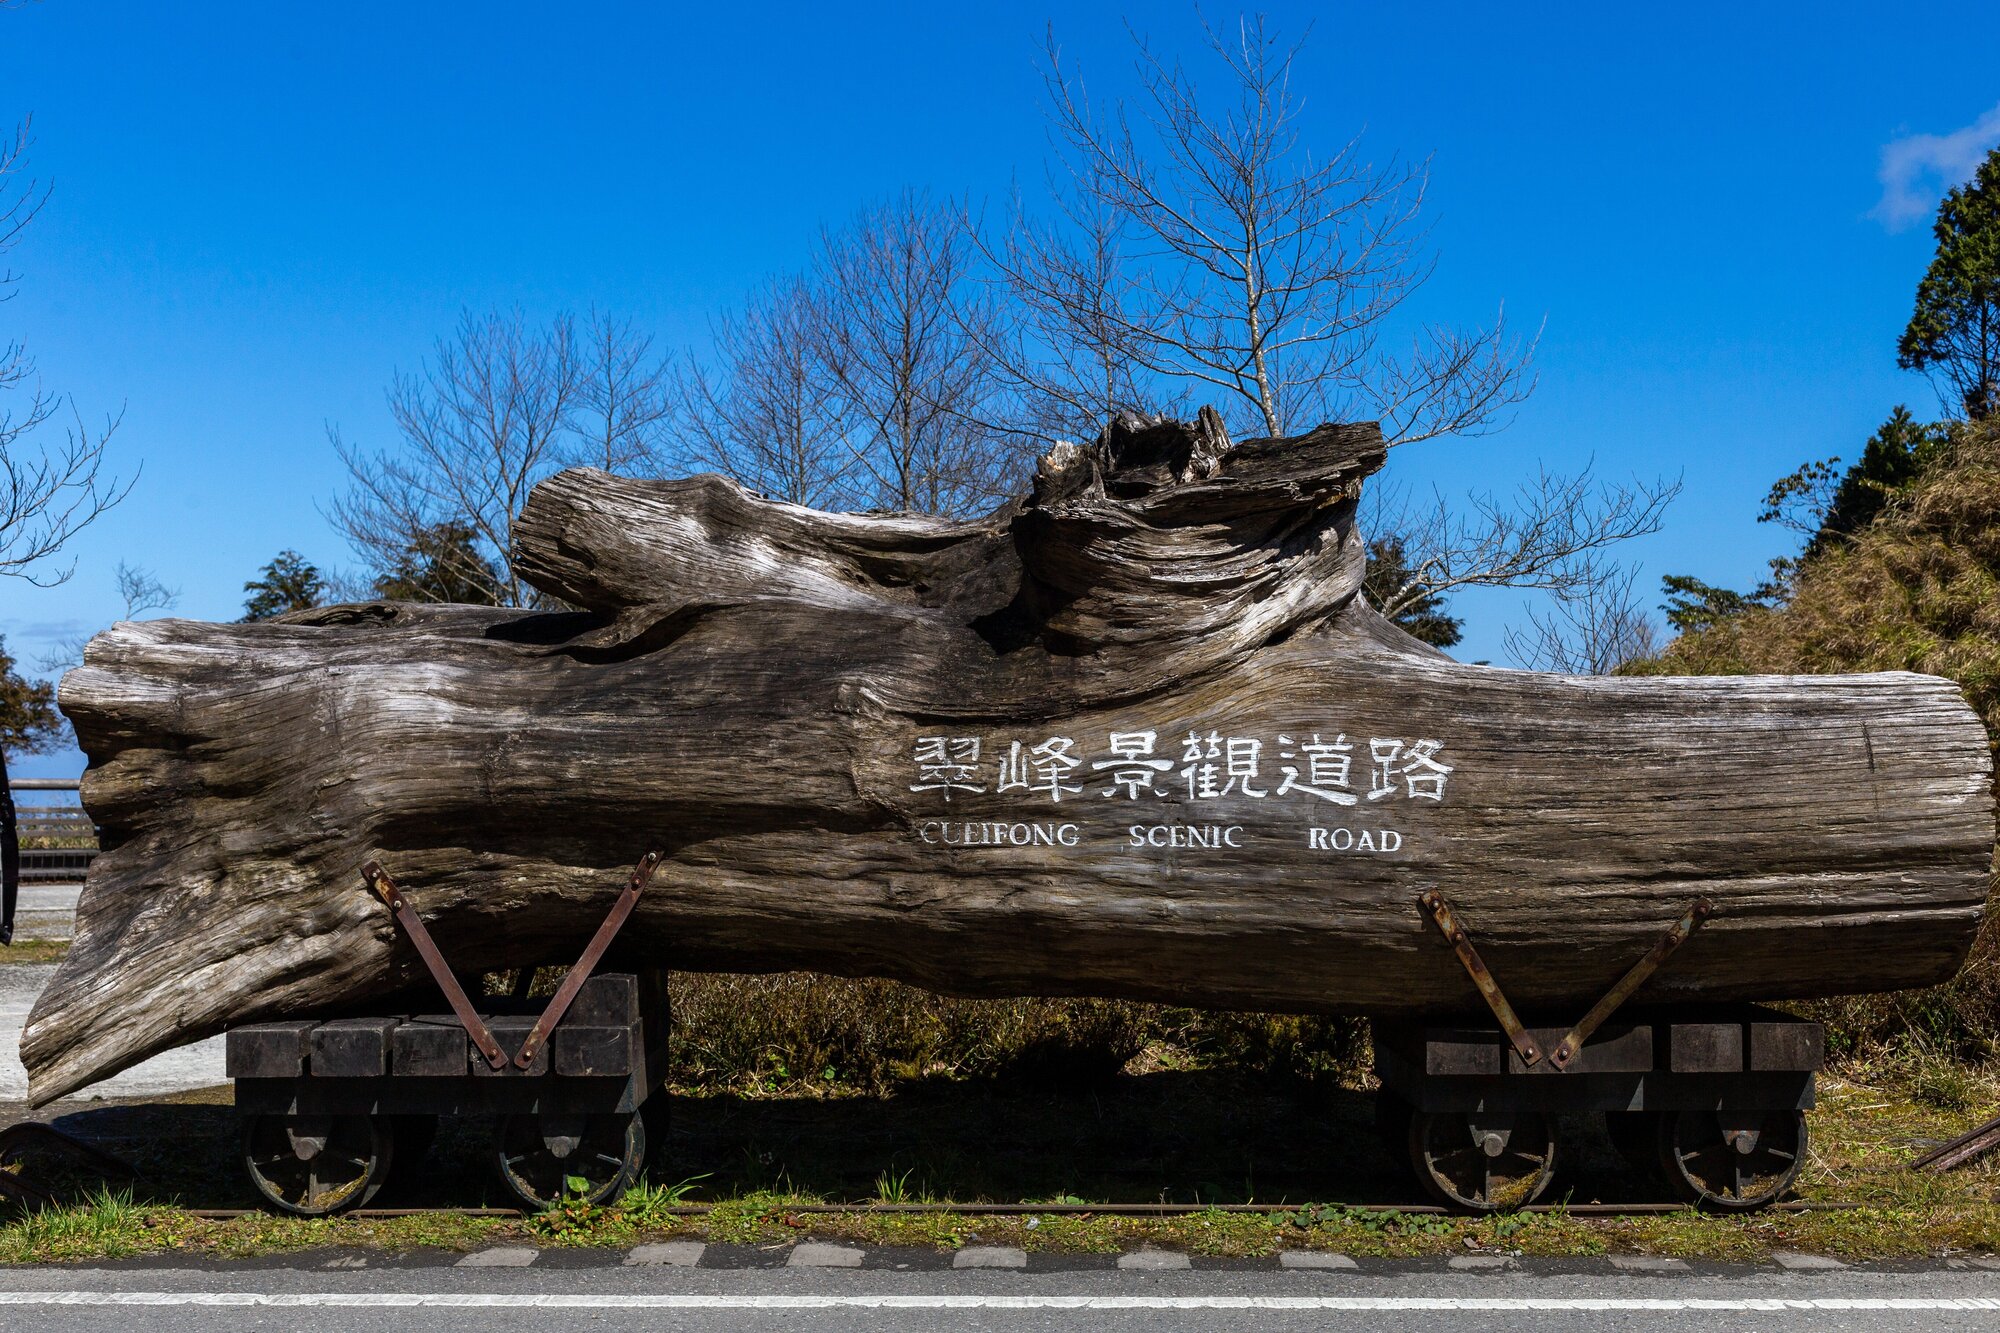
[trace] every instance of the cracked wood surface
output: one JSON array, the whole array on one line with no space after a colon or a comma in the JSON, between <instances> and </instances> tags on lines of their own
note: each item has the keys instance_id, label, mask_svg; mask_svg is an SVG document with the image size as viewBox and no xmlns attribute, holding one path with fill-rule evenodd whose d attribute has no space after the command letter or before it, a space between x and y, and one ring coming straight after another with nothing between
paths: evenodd
<instances>
[{"instance_id":1,"label":"cracked wood surface","mask_svg":"<svg viewBox=\"0 0 2000 1333\"><path fill-rule=\"evenodd\" d=\"M1195 424L1133 422L1044 458L1030 493L971 523L823 514L760 499L715 476L666 483L568 471L537 488L515 530L519 566L573 613L381 604L322 609L260 624L125 623L97 637L59 695L91 762L82 793L105 843L80 900L76 944L33 1013L21 1047L40 1101L237 1022L360 1011L422 981L421 964L358 874L370 857L391 869L460 971L572 960L644 850L667 856L619 943L632 965L889 976L958 995L1091 994L1254 1009L1402 1014L1476 1009L1472 986L1415 904L1433 886L1453 901L1516 1006L1568 1022L1618 977L1698 893L1717 915L1641 993L1647 1001L1794 998L1932 984L1957 969L1980 919L1994 836L1986 734L1950 682L1926 676L1572 678L1462 665L1405 636L1357 597L1365 549L1353 519L1362 481L1384 457L1372 426L1232 445L1208 417ZM1109 745L1153 732L1149 786ZM1054 789L1002 785L1039 776L1034 749L1060 737ZM1229 772L1230 740L1258 743L1249 779Z\"/></svg>"}]
</instances>

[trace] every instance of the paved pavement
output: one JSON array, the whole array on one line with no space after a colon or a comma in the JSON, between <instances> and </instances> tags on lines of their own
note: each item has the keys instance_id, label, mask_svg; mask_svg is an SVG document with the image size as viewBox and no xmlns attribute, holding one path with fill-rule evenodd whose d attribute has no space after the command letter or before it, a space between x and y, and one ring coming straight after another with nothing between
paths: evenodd
<instances>
[{"instance_id":1,"label":"paved pavement","mask_svg":"<svg viewBox=\"0 0 2000 1333\"><path fill-rule=\"evenodd\" d=\"M17 899L16 940L67 940L73 937L74 914L81 885L22 885Z\"/></svg>"},{"instance_id":2,"label":"paved pavement","mask_svg":"<svg viewBox=\"0 0 2000 1333\"><path fill-rule=\"evenodd\" d=\"M74 1095L81 1100L152 1097L225 1083L223 1040L218 1037L160 1055L126 1072ZM55 972L54 964L0 964L0 1103L25 1101L28 1075L19 1058L19 1038L34 1000Z\"/></svg>"},{"instance_id":3,"label":"paved pavement","mask_svg":"<svg viewBox=\"0 0 2000 1333\"><path fill-rule=\"evenodd\" d=\"M1066 1271L946 1270L895 1266L895 1252L870 1252L862 1267L790 1265L781 1251L753 1269L625 1264L617 1252L549 1251L523 1263L452 1264L446 1256L367 1257L322 1254L194 1269L142 1264L87 1270L49 1268L0 1270L0 1321L42 1333L136 1327L157 1330L305 1327L334 1330L400 1329L420 1319L429 1333L481 1330L776 1330L808 1325L822 1329L1140 1330L1232 1328L1304 1333L1329 1328L1559 1330L1729 1328L1844 1330L1991 1328L2000 1320L2000 1273L1976 1268L1790 1271L1774 1266L1646 1275L1620 1271L1603 1261L1530 1262L1489 1272L1457 1272L1439 1262L1361 1263L1355 1268L1295 1268Z\"/></svg>"}]
</instances>

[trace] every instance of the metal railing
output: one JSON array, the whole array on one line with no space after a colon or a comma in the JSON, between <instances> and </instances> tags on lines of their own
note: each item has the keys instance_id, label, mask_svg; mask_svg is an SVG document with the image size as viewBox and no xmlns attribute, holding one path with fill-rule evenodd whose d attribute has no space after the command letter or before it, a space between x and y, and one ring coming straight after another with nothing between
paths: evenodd
<instances>
[{"instance_id":1,"label":"metal railing","mask_svg":"<svg viewBox=\"0 0 2000 1333\"><path fill-rule=\"evenodd\" d=\"M27 793L76 793L80 787L76 779L13 779L7 784L15 795L18 834L21 844L21 883L72 883L81 881L98 852L96 827L79 804L30 803L22 798Z\"/></svg>"}]
</instances>

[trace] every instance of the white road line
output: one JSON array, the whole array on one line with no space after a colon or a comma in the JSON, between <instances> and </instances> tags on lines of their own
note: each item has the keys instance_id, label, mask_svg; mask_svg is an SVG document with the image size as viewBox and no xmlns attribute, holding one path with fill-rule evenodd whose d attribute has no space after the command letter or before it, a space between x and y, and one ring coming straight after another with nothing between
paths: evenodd
<instances>
[{"instance_id":1,"label":"white road line","mask_svg":"<svg viewBox=\"0 0 2000 1333\"><path fill-rule=\"evenodd\" d=\"M884 1295L544 1294L163 1292L126 1291L0 1291L0 1306L367 1308L527 1308L537 1309L804 1310L847 1308L915 1310L1263 1310L1365 1312L1483 1311L1488 1312L1678 1312L1977 1311L2000 1310L2000 1297L1932 1298L1631 1298L1243 1296Z\"/></svg>"}]
</instances>

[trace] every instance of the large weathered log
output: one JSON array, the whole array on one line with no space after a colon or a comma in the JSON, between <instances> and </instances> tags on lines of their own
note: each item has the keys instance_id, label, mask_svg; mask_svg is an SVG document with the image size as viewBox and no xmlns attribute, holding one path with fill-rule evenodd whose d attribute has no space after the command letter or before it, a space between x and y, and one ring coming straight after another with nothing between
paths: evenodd
<instances>
[{"instance_id":1,"label":"large weathered log","mask_svg":"<svg viewBox=\"0 0 2000 1333\"><path fill-rule=\"evenodd\" d=\"M168 621L121 625L95 639L60 694L91 762L83 796L105 839L80 903L76 944L32 1016L22 1048L40 1100L232 1023L350 1006L420 979L420 963L356 873L370 856L390 866L462 969L567 961L643 850L668 853L625 938L630 948L671 967L879 974L958 994L1095 994L1274 1010L1399 1013L1475 1006L1471 986L1414 901L1436 887L1457 905L1516 1004L1574 1018L1699 894L1717 914L1642 994L1649 999L1786 998L1931 984L1957 969L1980 914L1994 837L1989 754L1981 726L1948 681L1906 674L1807 678L1583 679L1461 665L1406 637L1360 601L1355 502L1383 447L1367 426L1230 446L1211 417L1198 426L1137 422L1045 458L1031 494L969 524L823 514L761 500L716 477L652 483L570 471L538 487L515 531L519 565L579 613L364 604L244 626Z\"/></svg>"}]
</instances>

